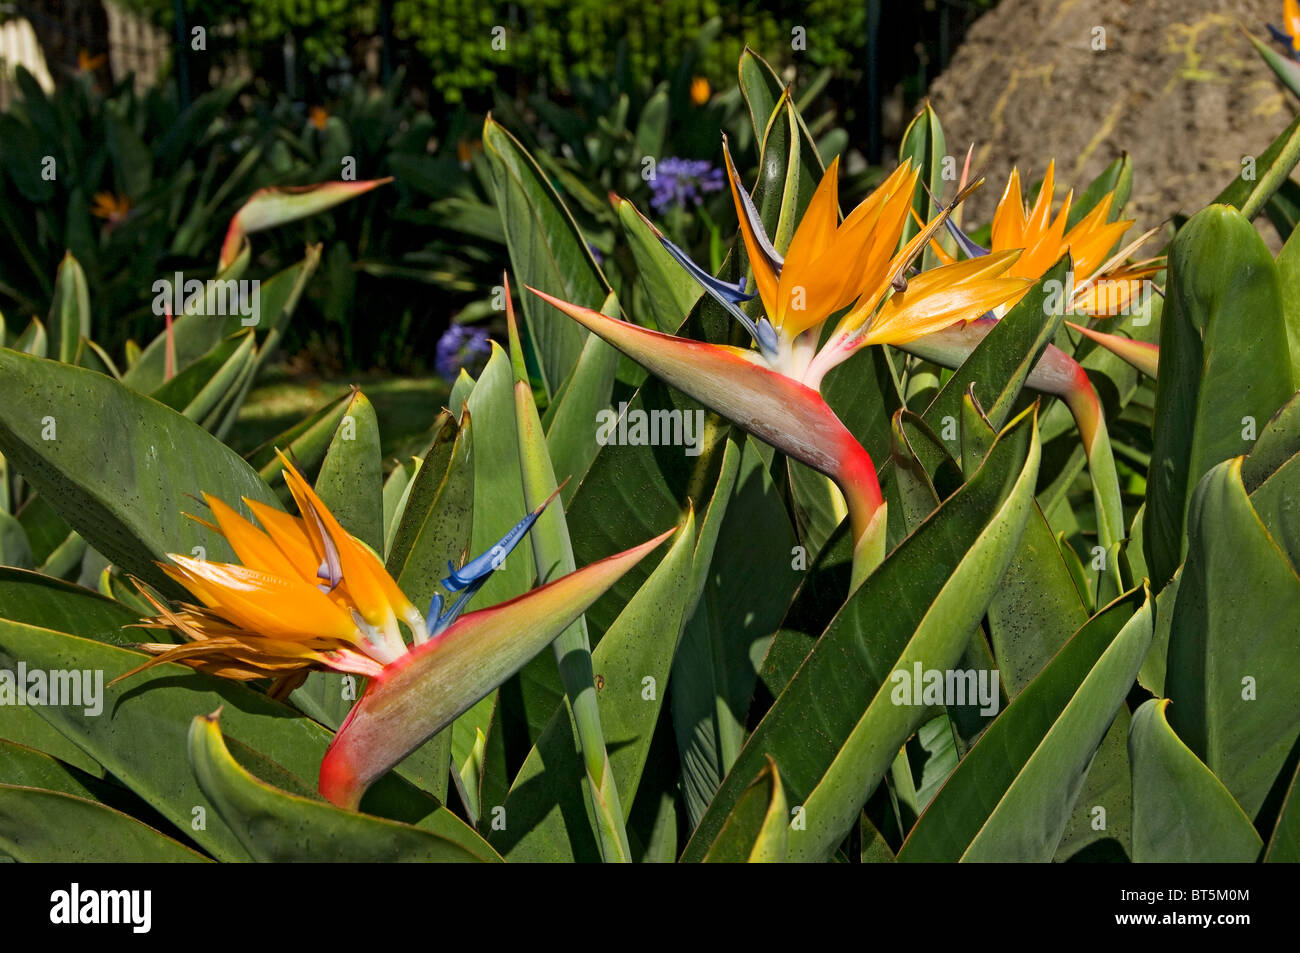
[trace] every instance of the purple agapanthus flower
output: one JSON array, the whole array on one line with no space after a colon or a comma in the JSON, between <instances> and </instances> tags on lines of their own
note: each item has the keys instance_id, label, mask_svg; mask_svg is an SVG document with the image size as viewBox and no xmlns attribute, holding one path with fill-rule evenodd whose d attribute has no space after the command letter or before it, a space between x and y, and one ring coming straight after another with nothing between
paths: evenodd
<instances>
[{"instance_id":1,"label":"purple agapanthus flower","mask_svg":"<svg viewBox=\"0 0 1300 953\"><path fill-rule=\"evenodd\" d=\"M699 205L703 200L703 193L718 191L724 187L725 182L722 170L706 160L693 160L676 157L667 157L659 163L651 183L653 190L651 205L656 211L662 213L672 204L684 209L690 205Z\"/></svg>"},{"instance_id":2,"label":"purple agapanthus flower","mask_svg":"<svg viewBox=\"0 0 1300 953\"><path fill-rule=\"evenodd\" d=\"M479 358L490 354L488 329L452 323L439 339L436 349L435 369L439 375L450 381L455 379L462 367L474 363Z\"/></svg>"}]
</instances>

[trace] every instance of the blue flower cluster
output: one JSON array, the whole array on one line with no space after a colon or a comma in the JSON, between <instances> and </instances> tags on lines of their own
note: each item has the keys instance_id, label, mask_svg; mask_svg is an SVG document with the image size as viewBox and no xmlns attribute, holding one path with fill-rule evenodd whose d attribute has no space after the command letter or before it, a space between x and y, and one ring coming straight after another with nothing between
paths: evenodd
<instances>
[{"instance_id":1,"label":"blue flower cluster","mask_svg":"<svg viewBox=\"0 0 1300 953\"><path fill-rule=\"evenodd\" d=\"M703 199L703 193L718 191L724 187L725 182L722 170L706 160L692 160L669 156L660 162L651 181L653 192L650 205L661 214L671 205L687 208L688 204L699 205Z\"/></svg>"},{"instance_id":2,"label":"blue flower cluster","mask_svg":"<svg viewBox=\"0 0 1300 953\"><path fill-rule=\"evenodd\" d=\"M461 368L472 362L474 358L481 356L485 357L490 354L489 334L486 328L464 325L453 323L440 338L436 348L435 369L439 375L450 381L456 378Z\"/></svg>"}]
</instances>

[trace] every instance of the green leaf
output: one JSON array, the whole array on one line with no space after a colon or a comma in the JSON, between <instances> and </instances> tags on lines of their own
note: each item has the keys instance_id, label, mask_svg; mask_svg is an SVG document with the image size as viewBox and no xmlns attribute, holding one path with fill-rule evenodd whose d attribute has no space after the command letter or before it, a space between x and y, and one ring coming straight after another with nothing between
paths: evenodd
<instances>
[{"instance_id":1,"label":"green leaf","mask_svg":"<svg viewBox=\"0 0 1300 953\"><path fill-rule=\"evenodd\" d=\"M572 373L555 399L546 431L545 444L558 478L570 481L562 492L562 500L571 500L601 446L598 437L604 415L617 414L609 408L620 357L619 351L596 335L589 335ZM618 302L611 294L602 312L614 317L617 312Z\"/></svg>"},{"instance_id":2,"label":"green leaf","mask_svg":"<svg viewBox=\"0 0 1300 953\"><path fill-rule=\"evenodd\" d=\"M48 323L52 337L52 345L60 361L64 363L74 363L80 339L89 337L91 333L91 317L88 285L85 273L79 262L68 251L61 261L57 272Z\"/></svg>"},{"instance_id":3,"label":"green leaf","mask_svg":"<svg viewBox=\"0 0 1300 953\"><path fill-rule=\"evenodd\" d=\"M1114 193L1107 221L1112 222L1118 220L1131 193L1133 164L1129 155L1125 153L1105 168L1072 202L1066 226L1067 231L1099 205L1108 194Z\"/></svg>"},{"instance_id":4,"label":"green leaf","mask_svg":"<svg viewBox=\"0 0 1300 953\"><path fill-rule=\"evenodd\" d=\"M334 434L315 483L315 490L346 531L377 551L382 548L384 531L383 518L383 480L378 419L371 403L359 389L352 393L347 409Z\"/></svg>"},{"instance_id":5,"label":"green leaf","mask_svg":"<svg viewBox=\"0 0 1300 953\"><path fill-rule=\"evenodd\" d=\"M1264 858L1265 862L1300 862L1300 766L1295 773L1289 786Z\"/></svg>"},{"instance_id":6,"label":"green leaf","mask_svg":"<svg viewBox=\"0 0 1300 953\"><path fill-rule=\"evenodd\" d=\"M704 862L736 863L747 862L782 862L786 860L790 816L778 769L770 757L760 774L742 794L724 823L719 835L704 858Z\"/></svg>"},{"instance_id":7,"label":"green leaf","mask_svg":"<svg viewBox=\"0 0 1300 953\"><path fill-rule=\"evenodd\" d=\"M1263 241L1245 218L1232 209L1214 205L1197 214L1180 230L1170 248L1168 285L1160 338L1161 368L1158 384L1144 536L1146 559L1157 589L1166 583L1187 552L1184 537L1188 501L1200 478L1216 464L1250 449L1249 437L1293 394L1292 373L1276 268Z\"/></svg>"},{"instance_id":8,"label":"green leaf","mask_svg":"<svg viewBox=\"0 0 1300 953\"><path fill-rule=\"evenodd\" d=\"M1152 612L1144 592L1135 589L1089 620L983 734L917 822L899 854L899 861L945 861L968 860L1049 861L1058 846L1093 755L1123 702L1150 639Z\"/></svg>"},{"instance_id":9,"label":"green leaf","mask_svg":"<svg viewBox=\"0 0 1300 953\"><path fill-rule=\"evenodd\" d=\"M907 126L899 149L899 163L910 160L919 172L912 208L922 221L928 223L935 214L934 200L942 200L944 188L943 165L948 156L945 136L939 119L927 99L921 111ZM915 219L908 217L899 244L899 250L918 233L919 229ZM933 249L927 246L922 257L923 269L933 268L938 263Z\"/></svg>"},{"instance_id":10,"label":"green leaf","mask_svg":"<svg viewBox=\"0 0 1300 953\"><path fill-rule=\"evenodd\" d=\"M1264 847L1250 820L1217 776L1182 742L1167 720L1168 699L1150 699L1134 714L1128 741L1133 780L1133 862L1181 863L1198 862L1255 862Z\"/></svg>"},{"instance_id":11,"label":"green leaf","mask_svg":"<svg viewBox=\"0 0 1300 953\"><path fill-rule=\"evenodd\" d=\"M206 558L230 561L234 555L222 536L182 514L195 506L186 495L210 492L237 506L242 496L279 506L273 493L249 465L204 430L173 411L98 373L0 350L0 451L91 546L117 565L169 594L182 591L154 564L169 552L189 553L201 545Z\"/></svg>"},{"instance_id":12,"label":"green leaf","mask_svg":"<svg viewBox=\"0 0 1300 953\"><path fill-rule=\"evenodd\" d=\"M680 757L683 799L692 823L698 822L739 754L746 738L746 718L757 681L757 668L803 577L795 547L796 542L779 496L766 469L756 440L742 436L727 441L716 489L705 516L700 538L715 537L711 549L702 548L693 571L693 587L696 593L673 665L672 717Z\"/></svg>"},{"instance_id":13,"label":"green leaf","mask_svg":"<svg viewBox=\"0 0 1300 953\"><path fill-rule=\"evenodd\" d=\"M449 835L347 810L280 789L257 778L233 760L216 721L219 713L194 718L189 731L188 745L189 759L199 786L254 860L266 862L335 861L368 863L383 862L485 862L499 859L488 845L466 828Z\"/></svg>"},{"instance_id":14,"label":"green leaf","mask_svg":"<svg viewBox=\"0 0 1300 953\"><path fill-rule=\"evenodd\" d=\"M247 459L267 484L275 486L282 500L287 503L291 500L291 495L280 477L284 467L276 453L277 449L284 451L308 479L316 475L337 429L352 400L352 393L348 392L317 410L303 420L277 435L246 455Z\"/></svg>"},{"instance_id":15,"label":"green leaf","mask_svg":"<svg viewBox=\"0 0 1300 953\"><path fill-rule=\"evenodd\" d=\"M1171 619L1165 691L1174 704L1171 723L1181 739L1214 773L1252 819L1259 812L1300 735L1300 648L1293 636L1300 628L1300 578L1262 523L1244 490L1239 457L1215 466L1195 489L1188 512L1188 551Z\"/></svg>"},{"instance_id":16,"label":"green leaf","mask_svg":"<svg viewBox=\"0 0 1300 953\"><path fill-rule=\"evenodd\" d=\"M609 750L608 765L626 817L631 809L669 683L670 668L690 593L690 569L696 541L693 515L688 516L672 547L604 636L590 658L597 679L594 697L599 706L602 735ZM602 856L589 826L586 798L574 781L587 773L576 740L575 720L567 705L559 705L514 780L505 806L508 825L490 839L511 861L599 860Z\"/></svg>"},{"instance_id":17,"label":"green leaf","mask_svg":"<svg viewBox=\"0 0 1300 953\"><path fill-rule=\"evenodd\" d=\"M393 537L404 515L413 481L422 463L421 458L414 456L404 462L399 460L385 479L383 486L383 523L385 530L384 545L382 554L386 559L392 548Z\"/></svg>"},{"instance_id":18,"label":"green leaf","mask_svg":"<svg viewBox=\"0 0 1300 953\"><path fill-rule=\"evenodd\" d=\"M484 123L483 139L496 185L496 202L506 233L512 268L519 283L594 309L602 306L610 291L572 217L531 156L516 139L490 117ZM582 328L532 295L524 295L522 303L526 324L540 360L543 382L552 396L577 363L587 336Z\"/></svg>"},{"instance_id":19,"label":"green leaf","mask_svg":"<svg viewBox=\"0 0 1300 953\"><path fill-rule=\"evenodd\" d=\"M123 628L139 621L140 617L131 609L88 589L38 573L0 566L0 614L5 619L27 625L57 630L112 644L129 645L141 640L142 633L134 630L124 632Z\"/></svg>"},{"instance_id":20,"label":"green leaf","mask_svg":"<svg viewBox=\"0 0 1300 953\"><path fill-rule=\"evenodd\" d=\"M631 202L623 199L618 202L618 215L636 266L637 282L644 291L657 330L670 331L681 325L703 293L703 289L663 247Z\"/></svg>"},{"instance_id":21,"label":"green leaf","mask_svg":"<svg viewBox=\"0 0 1300 953\"><path fill-rule=\"evenodd\" d=\"M47 356L48 342L45 328L38 318L33 317L25 330L15 341L12 346L14 350L42 358Z\"/></svg>"},{"instance_id":22,"label":"green leaf","mask_svg":"<svg viewBox=\"0 0 1300 953\"><path fill-rule=\"evenodd\" d=\"M603 734L591 660L591 645L585 621L581 616L555 638L553 649L582 757L601 855L605 861L628 860L630 852L617 783L610 767ZM511 344L513 360L517 363L515 390L515 413L525 508L533 512L556 493L557 483L530 386L523 370L523 360L511 313ZM575 570L573 551L562 507L546 507L530 531L538 582L545 583Z\"/></svg>"},{"instance_id":23,"label":"green leaf","mask_svg":"<svg viewBox=\"0 0 1300 953\"><path fill-rule=\"evenodd\" d=\"M1242 464L1243 483L1248 492L1252 493L1269 477L1300 452L1300 392L1289 400L1260 430L1253 448Z\"/></svg>"},{"instance_id":24,"label":"green leaf","mask_svg":"<svg viewBox=\"0 0 1300 953\"><path fill-rule=\"evenodd\" d=\"M913 660L933 669L949 669L963 654L1013 554L1031 505L1039 449L1032 411L1015 419L995 442L979 472L900 545L851 596L751 736L689 843L684 859L698 859L706 854L737 798L757 775L769 753L782 767L782 778L791 804L804 806L805 828L790 830L791 859L826 859L859 816L861 808L907 738L924 720L928 707L892 705L888 683L900 666L910 672Z\"/></svg>"},{"instance_id":25,"label":"green leaf","mask_svg":"<svg viewBox=\"0 0 1300 953\"><path fill-rule=\"evenodd\" d=\"M1300 381L1300 238L1295 230L1287 239L1276 259L1284 320L1286 328L1293 381Z\"/></svg>"},{"instance_id":26,"label":"green leaf","mask_svg":"<svg viewBox=\"0 0 1300 953\"><path fill-rule=\"evenodd\" d=\"M95 801L56 791L0 783L0 851L21 862L34 863L66 862L91 863L183 863L202 862L208 859L129 816Z\"/></svg>"},{"instance_id":27,"label":"green leaf","mask_svg":"<svg viewBox=\"0 0 1300 953\"><path fill-rule=\"evenodd\" d=\"M227 737L235 741L245 763L306 795L315 789L315 777L332 735L317 723L251 689L230 680L200 674L187 667L169 663L156 666L112 686L108 682L138 666L146 657L136 652L47 629L0 620L0 666L12 669L21 658L30 670L88 670L103 673L102 712L88 716L83 707L46 705L31 709L110 772L218 859L250 859L234 833L220 818L200 791L183 757L189 721L198 714L225 708ZM365 803L368 809L442 833L459 830L477 840L454 815L398 777L377 784ZM205 808L206 827L194 827L194 807Z\"/></svg>"},{"instance_id":28,"label":"green leaf","mask_svg":"<svg viewBox=\"0 0 1300 953\"><path fill-rule=\"evenodd\" d=\"M226 273L204 283L202 292L184 291L185 312L174 317L172 332L176 361L175 371L179 373L211 351L219 342L249 327L273 329L281 325L297 300L303 283L314 271L319 261L319 246L312 246L304 259L286 268L258 285L256 325L245 324L255 316L239 313L239 285L236 278ZM165 330L152 340L123 377L123 383L137 391L153 393L164 384L167 343ZM162 292L155 287L154 309L160 320L166 303L171 301L173 293L168 284Z\"/></svg>"}]
</instances>

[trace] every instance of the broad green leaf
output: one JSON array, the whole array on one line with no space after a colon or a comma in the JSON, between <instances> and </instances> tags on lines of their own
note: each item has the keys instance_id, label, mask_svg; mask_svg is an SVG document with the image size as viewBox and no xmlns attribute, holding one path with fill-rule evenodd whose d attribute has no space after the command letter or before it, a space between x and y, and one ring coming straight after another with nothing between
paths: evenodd
<instances>
[{"instance_id":1,"label":"broad green leaf","mask_svg":"<svg viewBox=\"0 0 1300 953\"><path fill-rule=\"evenodd\" d=\"M90 863L181 863L204 862L207 858L131 817L95 801L56 791L0 783L0 850L21 862L34 863L67 862Z\"/></svg>"},{"instance_id":2,"label":"broad green leaf","mask_svg":"<svg viewBox=\"0 0 1300 953\"><path fill-rule=\"evenodd\" d=\"M219 342L246 328L274 328L284 320L284 314L297 299L303 281L313 273L319 260L319 247L313 245L306 257L259 284L256 295L241 293L239 280L228 273L202 283L202 290L182 287L185 312L175 315L172 330L176 361L175 371L179 373L212 350ZM167 342L165 332L161 332L144 349L140 356L123 377L123 383L138 391L152 393L164 384ZM161 324L164 307L175 294L170 290L158 290L160 286L176 280L173 276L155 283L154 310ZM255 301L258 313L244 315L243 310L251 310Z\"/></svg>"},{"instance_id":3,"label":"broad green leaf","mask_svg":"<svg viewBox=\"0 0 1300 953\"><path fill-rule=\"evenodd\" d=\"M38 573L0 567L0 616L7 620L33 626L52 629L118 645L129 645L143 640L144 633L138 630L122 630L139 621L140 617L131 609L81 586L54 579Z\"/></svg>"},{"instance_id":4,"label":"broad green leaf","mask_svg":"<svg viewBox=\"0 0 1300 953\"><path fill-rule=\"evenodd\" d=\"M42 751L7 740L0 740L0 784L45 789L97 801L109 787L95 777L80 772Z\"/></svg>"},{"instance_id":5,"label":"broad green leaf","mask_svg":"<svg viewBox=\"0 0 1300 953\"><path fill-rule=\"evenodd\" d=\"M489 116L484 125L483 139L496 185L496 202L505 230L513 273L521 285L534 287L561 298L593 309L600 308L610 291L572 217L531 156L515 138ZM587 335L581 327L531 295L524 295L522 302L526 324L540 361L542 377L548 392L553 396L579 359Z\"/></svg>"},{"instance_id":6,"label":"broad green leaf","mask_svg":"<svg viewBox=\"0 0 1300 953\"><path fill-rule=\"evenodd\" d=\"M493 342L492 355L466 403L473 422L473 508L470 552L474 554L486 552L527 512L520 481L520 463L515 421L513 378L509 356ZM535 576L531 542L525 537L472 601L471 608L495 605L527 592ZM640 541L653 534L647 532Z\"/></svg>"},{"instance_id":7,"label":"broad green leaf","mask_svg":"<svg viewBox=\"0 0 1300 953\"><path fill-rule=\"evenodd\" d=\"M631 859L616 777L611 770L603 734L591 658L591 644L584 618L580 617L558 634L552 645L565 696L582 756L601 858L608 861ZM558 485L526 372L511 310L509 314L512 358L516 365L515 414L525 509L534 511L557 493ZM538 583L546 583L576 568L563 507L547 506L530 531Z\"/></svg>"},{"instance_id":8,"label":"broad green leaf","mask_svg":"<svg viewBox=\"0 0 1300 953\"><path fill-rule=\"evenodd\" d=\"M629 200L623 199L618 202L618 215L636 266L638 283L644 291L657 330L669 331L677 328L690 312L703 293L703 289L665 249Z\"/></svg>"},{"instance_id":9,"label":"broad green leaf","mask_svg":"<svg viewBox=\"0 0 1300 953\"><path fill-rule=\"evenodd\" d=\"M1292 778L1274 828L1264 860L1268 862L1300 862L1300 765Z\"/></svg>"},{"instance_id":10,"label":"broad green leaf","mask_svg":"<svg viewBox=\"0 0 1300 953\"><path fill-rule=\"evenodd\" d=\"M118 566L170 594L180 590L154 563L170 552L190 554L199 546L207 559L232 560L234 554L219 534L182 514L195 506L186 494L212 493L237 506L243 496L278 506L274 494L249 465L204 430L173 411L97 373L0 350L0 451L88 543Z\"/></svg>"},{"instance_id":11,"label":"broad green leaf","mask_svg":"<svg viewBox=\"0 0 1300 953\"><path fill-rule=\"evenodd\" d=\"M81 264L68 251L61 261L57 272L48 323L52 339L51 344L59 360L64 363L74 363L80 339L89 337L91 333L91 319L88 282Z\"/></svg>"},{"instance_id":12,"label":"broad green leaf","mask_svg":"<svg viewBox=\"0 0 1300 953\"><path fill-rule=\"evenodd\" d=\"M928 223L936 213L934 202L943 200L944 187L943 166L948 157L945 137L939 118L927 100L918 114L905 129L899 149L899 163L910 161L919 172L912 208L922 222ZM908 217L899 244L899 250L918 233L920 227L915 219ZM938 264L933 248L927 246L922 256L922 267L927 270Z\"/></svg>"},{"instance_id":13,"label":"broad green leaf","mask_svg":"<svg viewBox=\"0 0 1300 953\"><path fill-rule=\"evenodd\" d=\"M689 515L669 551L604 636L592 654L591 664L596 677L595 699L599 705L602 734L609 751L608 764L626 816L630 812L669 685L670 668L683 621L682 616L690 595L690 569L696 542L693 515ZM600 860L601 854L593 837L586 797L575 781L586 773L576 741L576 727L567 705L560 705L514 780L506 804L507 827L490 838L510 861Z\"/></svg>"},{"instance_id":14,"label":"broad green leaf","mask_svg":"<svg viewBox=\"0 0 1300 953\"><path fill-rule=\"evenodd\" d=\"M566 501L571 499L601 447L601 433L608 433L618 411L609 407L620 357L619 351L596 335L588 335L577 363L556 399L546 430L545 443L557 477L569 481L560 498ZM615 317L618 305L611 293L602 312Z\"/></svg>"},{"instance_id":15,"label":"broad green leaf","mask_svg":"<svg viewBox=\"0 0 1300 953\"><path fill-rule=\"evenodd\" d=\"M1127 859L1131 854L1132 802L1132 782L1127 742L1131 719L1127 706L1122 705L1102 740L1087 770L1087 777L1080 790L1053 859L1056 863L1077 860L1104 859L1117 862Z\"/></svg>"},{"instance_id":16,"label":"broad green leaf","mask_svg":"<svg viewBox=\"0 0 1300 953\"><path fill-rule=\"evenodd\" d=\"M305 795L314 790L318 769L331 736L322 726L238 683L196 673L190 668L170 663L157 666L114 685L107 684L146 660L140 653L43 628L0 620L0 665L12 670L20 658L30 670L88 670L103 673L102 712L88 716L83 707L45 705L33 710L181 829L186 830L201 847L219 859L249 859L249 855L198 788L183 756L190 719L223 707L227 737L235 741L246 764ZM366 808L435 830L464 826L435 801L394 776L376 787L366 802ZM205 810L206 827L194 827L196 806Z\"/></svg>"},{"instance_id":17,"label":"broad green leaf","mask_svg":"<svg viewBox=\"0 0 1300 953\"><path fill-rule=\"evenodd\" d=\"M60 762L75 767L93 777L102 778L105 772L101 765L39 715L34 707L6 706L0 707L0 738L55 758Z\"/></svg>"},{"instance_id":18,"label":"broad green leaf","mask_svg":"<svg viewBox=\"0 0 1300 953\"><path fill-rule=\"evenodd\" d=\"M239 389L254 360L255 337L251 331L243 331L235 340L237 346L188 403L180 410L184 416L219 436L218 427L222 419L222 413L237 398Z\"/></svg>"},{"instance_id":19,"label":"broad green leaf","mask_svg":"<svg viewBox=\"0 0 1300 953\"><path fill-rule=\"evenodd\" d=\"M0 510L0 566L8 566L29 570L35 568L31 546L23 526L16 518Z\"/></svg>"},{"instance_id":20,"label":"broad green leaf","mask_svg":"<svg viewBox=\"0 0 1300 953\"><path fill-rule=\"evenodd\" d=\"M1286 241L1276 259L1284 321L1286 328L1293 382L1300 383L1300 238L1294 230Z\"/></svg>"},{"instance_id":21,"label":"broad green leaf","mask_svg":"<svg viewBox=\"0 0 1300 953\"><path fill-rule=\"evenodd\" d=\"M1196 488L1188 510L1188 553L1172 612L1165 691L1173 703L1171 723L1181 739L1221 781L1250 818L1257 815L1300 736L1300 647L1293 635L1300 630L1300 578L1260 520L1242 484L1239 458L1214 466Z\"/></svg>"},{"instance_id":22,"label":"broad green leaf","mask_svg":"<svg viewBox=\"0 0 1300 953\"><path fill-rule=\"evenodd\" d=\"M926 706L895 706L889 701L890 674L901 667L911 672L913 660L930 668L947 669L962 656L1012 555L1028 514L1039 453L1034 416L1026 411L1001 434L978 473L899 546L852 595L747 742L688 845L684 859L699 859L706 854L732 807L770 755L779 763L790 804L805 807L803 830L790 830L791 859L826 858L859 816L859 811L907 738L924 720Z\"/></svg>"},{"instance_id":23,"label":"broad green leaf","mask_svg":"<svg viewBox=\"0 0 1300 953\"><path fill-rule=\"evenodd\" d=\"M284 467L276 453L277 449L285 452L307 478L316 475L340 422L352 400L352 393L348 392L320 408L304 419L247 454L247 459L267 484L276 487L281 499L287 503L292 499L280 475Z\"/></svg>"},{"instance_id":24,"label":"broad green leaf","mask_svg":"<svg viewBox=\"0 0 1300 953\"><path fill-rule=\"evenodd\" d=\"M378 418L370 402L359 390L354 392L331 441L315 484L316 491L346 531L377 551L383 546L383 481Z\"/></svg>"},{"instance_id":25,"label":"broad green leaf","mask_svg":"<svg viewBox=\"0 0 1300 953\"><path fill-rule=\"evenodd\" d=\"M795 538L755 440L741 436L727 442L717 486L706 513L702 534L717 534L710 552L703 550L693 572L693 585L698 595L689 614L673 666L672 716L681 765L683 800L693 825L702 816L745 743L747 711L756 685L759 665L802 579L806 557L798 555Z\"/></svg>"},{"instance_id":26,"label":"broad green leaf","mask_svg":"<svg viewBox=\"0 0 1300 953\"><path fill-rule=\"evenodd\" d=\"M1088 621L983 734L921 816L899 854L899 861L1014 860L1050 860L1061 838L1093 755L1118 711L1150 639L1151 613L1140 590L1134 590Z\"/></svg>"},{"instance_id":27,"label":"broad green leaf","mask_svg":"<svg viewBox=\"0 0 1300 953\"><path fill-rule=\"evenodd\" d=\"M1255 862L1264 846L1251 821L1214 773L1182 742L1167 720L1168 699L1150 699L1134 715L1128 739L1133 781L1133 862L1192 863Z\"/></svg>"},{"instance_id":28,"label":"broad green leaf","mask_svg":"<svg viewBox=\"0 0 1300 953\"><path fill-rule=\"evenodd\" d=\"M725 821L719 835L704 858L704 862L736 863L751 862L782 862L786 860L788 841L789 811L777 766L769 757L762 771L741 796Z\"/></svg>"},{"instance_id":29,"label":"broad green leaf","mask_svg":"<svg viewBox=\"0 0 1300 953\"><path fill-rule=\"evenodd\" d=\"M1300 452L1300 393L1292 397L1260 430L1254 445L1242 466L1243 483L1247 491L1253 494L1257 488L1275 472Z\"/></svg>"},{"instance_id":30,"label":"broad green leaf","mask_svg":"<svg viewBox=\"0 0 1300 953\"><path fill-rule=\"evenodd\" d=\"M48 341L45 328L38 318L33 317L25 330L12 344L13 350L43 358L47 356Z\"/></svg>"},{"instance_id":31,"label":"broad green leaf","mask_svg":"<svg viewBox=\"0 0 1300 953\"><path fill-rule=\"evenodd\" d=\"M252 343L252 337L246 330L231 335L219 341L207 352L149 394L156 400L180 412L184 412L215 379L230 362L242 345ZM205 402L204 413L211 408L211 404L217 395L213 399ZM185 414L192 420L201 419L202 415ZM241 368L248 355L244 354L237 366Z\"/></svg>"},{"instance_id":32,"label":"broad green leaf","mask_svg":"<svg viewBox=\"0 0 1300 953\"><path fill-rule=\"evenodd\" d=\"M218 713L195 717L189 731L188 752L198 785L253 859L265 862L486 862L498 859L489 846L466 828L453 836L347 810L280 789L254 776L232 758L218 725Z\"/></svg>"},{"instance_id":33,"label":"broad green leaf","mask_svg":"<svg viewBox=\"0 0 1300 953\"><path fill-rule=\"evenodd\" d=\"M404 515L412 482L422 462L418 456L405 461L398 461L384 481L383 490L383 524L385 528L384 548L382 554L386 559L392 548L393 536Z\"/></svg>"},{"instance_id":34,"label":"broad green leaf","mask_svg":"<svg viewBox=\"0 0 1300 953\"><path fill-rule=\"evenodd\" d=\"M1188 502L1200 478L1219 462L1248 451L1254 434L1293 393L1292 372L1277 271L1265 245L1248 220L1231 208L1212 206L1198 213L1181 229L1170 247L1168 284L1160 337L1161 371L1158 383L1144 535L1146 558L1155 588L1163 587L1183 559Z\"/></svg>"}]
</instances>

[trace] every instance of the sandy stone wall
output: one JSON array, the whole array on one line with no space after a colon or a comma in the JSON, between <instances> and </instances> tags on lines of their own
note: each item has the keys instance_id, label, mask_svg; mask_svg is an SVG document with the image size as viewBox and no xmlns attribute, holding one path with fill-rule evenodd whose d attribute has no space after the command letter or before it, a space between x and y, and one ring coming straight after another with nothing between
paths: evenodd
<instances>
[{"instance_id":1,"label":"sandy stone wall","mask_svg":"<svg viewBox=\"0 0 1300 953\"><path fill-rule=\"evenodd\" d=\"M1004 0L974 25L948 69L932 86L932 101L944 125L950 153L959 153L975 142L975 167L986 172L990 184L970 199L972 221L987 221L1013 163L1030 182L1040 177L1049 158L1057 158L1058 182L1080 188L1125 150L1134 160L1134 194L1129 210L1145 228L1179 211L1191 213L1213 198L1241 168L1242 156L1258 154L1289 123L1299 105L1285 92L1242 33L1239 24L1266 38L1265 21L1281 24L1282 0ZM1105 49L1093 49L1101 35L1103 29Z\"/></svg>"}]
</instances>

